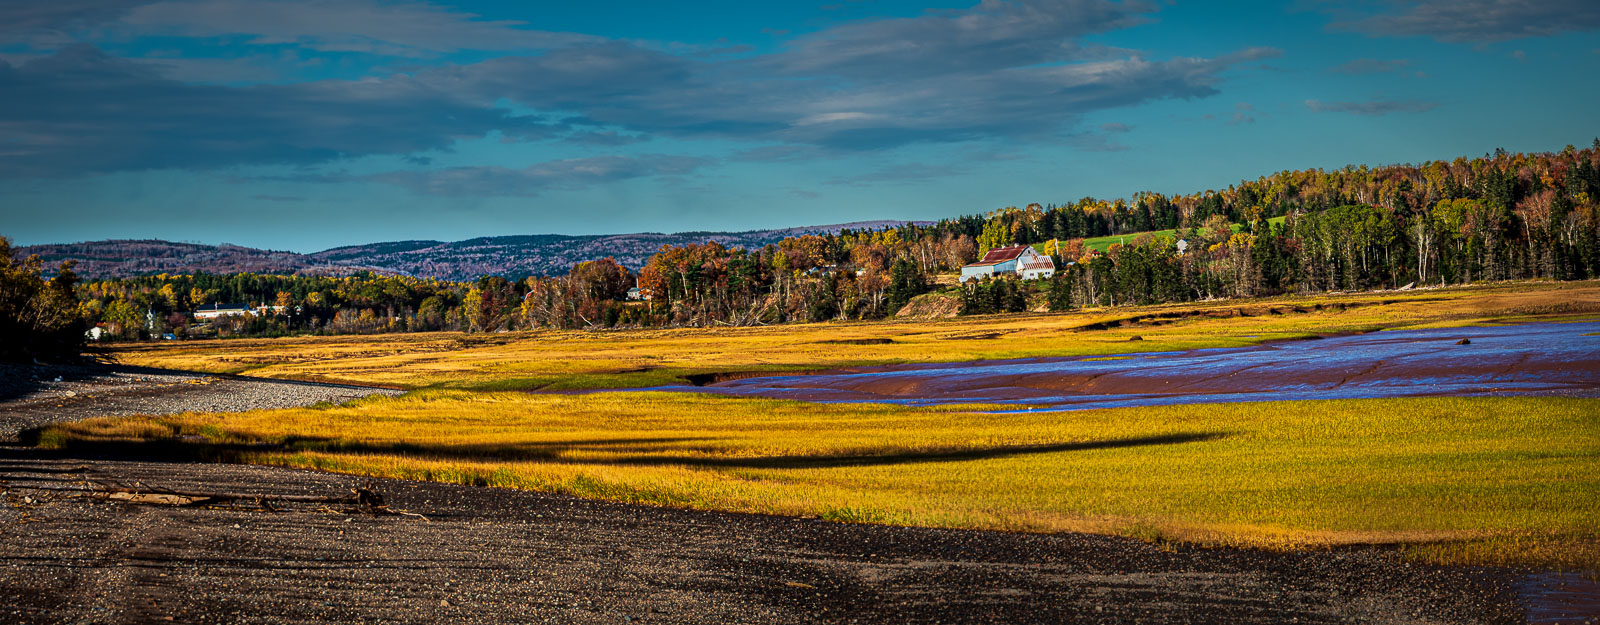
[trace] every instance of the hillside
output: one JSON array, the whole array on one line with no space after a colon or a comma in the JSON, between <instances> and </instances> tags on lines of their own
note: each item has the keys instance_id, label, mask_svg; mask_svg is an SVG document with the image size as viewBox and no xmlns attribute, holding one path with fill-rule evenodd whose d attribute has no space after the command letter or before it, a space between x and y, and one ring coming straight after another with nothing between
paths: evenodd
<instances>
[{"instance_id":1,"label":"hillside","mask_svg":"<svg viewBox=\"0 0 1600 625\"><path fill-rule=\"evenodd\" d=\"M575 263L610 256L629 267L638 268L662 246L715 241L731 247L757 248L792 236L900 226L902 221L873 221L741 232L640 233L609 235L520 235L485 237L452 242L421 240L385 242L335 248L309 254L251 248L227 244L211 245L150 240L114 240L19 247L20 255L39 254L50 267L70 258L78 261L77 272L86 277L118 277L164 273L255 273L343 275L363 270L453 280L469 280L484 275L520 276L565 274Z\"/></svg>"},{"instance_id":2,"label":"hillside","mask_svg":"<svg viewBox=\"0 0 1600 625\"><path fill-rule=\"evenodd\" d=\"M39 255L50 268L69 258L78 261L76 271L81 275L91 277L118 277L164 273L194 273L200 271L219 274L243 272L264 273L350 273L360 269L349 267L316 267L316 261L303 254L287 251L264 250L226 244L216 245L171 242L160 240L107 240L79 243L26 246L14 249L18 256Z\"/></svg>"}]
</instances>

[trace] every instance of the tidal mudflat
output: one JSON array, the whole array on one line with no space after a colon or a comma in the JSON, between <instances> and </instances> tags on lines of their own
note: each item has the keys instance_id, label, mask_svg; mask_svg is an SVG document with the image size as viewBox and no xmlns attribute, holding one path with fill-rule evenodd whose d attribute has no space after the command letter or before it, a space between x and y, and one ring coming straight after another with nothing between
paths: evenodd
<instances>
[{"instance_id":1,"label":"tidal mudflat","mask_svg":"<svg viewBox=\"0 0 1600 625\"><path fill-rule=\"evenodd\" d=\"M1389 331L1267 343L1250 347L1092 357L1050 358L863 367L810 374L754 377L718 382L699 387L668 386L655 389L826 402L879 402L918 405L1001 403L1026 405L1026 409L1079 409L1223 402L1415 397L1420 396L1600 396L1600 321Z\"/></svg>"}]
</instances>

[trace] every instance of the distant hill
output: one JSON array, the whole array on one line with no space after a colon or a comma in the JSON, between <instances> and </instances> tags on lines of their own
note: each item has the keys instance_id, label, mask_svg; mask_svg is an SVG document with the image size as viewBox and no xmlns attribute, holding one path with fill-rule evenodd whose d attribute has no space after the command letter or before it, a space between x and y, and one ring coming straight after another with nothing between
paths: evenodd
<instances>
[{"instance_id":1,"label":"distant hill","mask_svg":"<svg viewBox=\"0 0 1600 625\"><path fill-rule=\"evenodd\" d=\"M255 272L259 273L349 273L360 270L352 267L330 267L314 268L315 261L306 255L287 251L264 250L226 244L212 245L172 242L160 240L108 240L91 242L27 246L13 249L19 256L38 254L51 268L67 258L78 261L76 272L85 277L116 277L165 273L194 273L200 271L215 273Z\"/></svg>"},{"instance_id":2,"label":"distant hill","mask_svg":"<svg viewBox=\"0 0 1600 625\"><path fill-rule=\"evenodd\" d=\"M15 250L22 255L39 254L50 266L70 258L78 261L77 272L86 277L117 277L166 273L229 273L244 272L293 274L348 275L362 270L455 280L468 280L484 275L520 276L565 274L575 263L609 256L636 270L662 246L715 241L731 247L757 248L793 236L900 226L904 221L872 221L841 224L740 232L641 233L610 235L520 235L487 237L451 242L424 240L384 242L335 248L309 254L258 249L231 245L209 245L151 240L119 240L27 246Z\"/></svg>"}]
</instances>

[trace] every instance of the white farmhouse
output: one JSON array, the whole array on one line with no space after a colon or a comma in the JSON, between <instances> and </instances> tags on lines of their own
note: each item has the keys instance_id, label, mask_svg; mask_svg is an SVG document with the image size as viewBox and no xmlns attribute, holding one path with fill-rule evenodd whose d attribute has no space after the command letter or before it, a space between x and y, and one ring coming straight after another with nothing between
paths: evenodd
<instances>
[{"instance_id":1,"label":"white farmhouse","mask_svg":"<svg viewBox=\"0 0 1600 625\"><path fill-rule=\"evenodd\" d=\"M990 249L980 261L962 267L960 282L1007 274L1017 274L1023 279L1027 280L1052 277L1056 269L1051 257L1038 253L1030 244Z\"/></svg>"}]
</instances>

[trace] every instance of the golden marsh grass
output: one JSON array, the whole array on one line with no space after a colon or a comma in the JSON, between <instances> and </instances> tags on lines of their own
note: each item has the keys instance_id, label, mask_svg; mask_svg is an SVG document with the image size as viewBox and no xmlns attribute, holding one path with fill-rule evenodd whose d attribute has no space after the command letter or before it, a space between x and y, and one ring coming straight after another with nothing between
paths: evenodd
<instances>
[{"instance_id":1,"label":"golden marsh grass","mask_svg":"<svg viewBox=\"0 0 1600 625\"><path fill-rule=\"evenodd\" d=\"M605 392L583 395L425 391L399 398L369 399L347 405L223 415L189 414L157 418L96 420L58 427L47 435L47 444L70 446L203 437L203 445L247 461L370 475L529 489L650 504L899 524L1034 531L1094 531L1214 544L1295 547L1353 543L1450 542L1489 545L1524 536L1576 546L1595 539L1599 520L1600 400L1549 398L1444 398L1217 404L1042 413L987 414L973 411L851 404L830 405L672 393Z\"/></svg>"},{"instance_id":2,"label":"golden marsh grass","mask_svg":"<svg viewBox=\"0 0 1600 625\"><path fill-rule=\"evenodd\" d=\"M1600 310L1600 285L1579 283L1523 285L949 320L747 328L535 333L483 336L445 334L229 341L132 347L117 353L127 363L264 376L381 384L420 389L404 396L290 410L100 419L59 426L42 433L43 444L63 447L134 446L357 474L538 490L646 504L815 517L847 521L1026 531L1085 531L1221 545L1296 548L1368 543L1403 544L1416 557L1439 562L1510 564L1596 569L1600 556L1600 400L1559 398L1429 398L1211 404L1044 413L986 413L1002 406L915 408L888 405L824 404L658 392L528 393L522 389L614 388L672 383L692 374L1053 355L1100 355L1238 345L1308 334L1507 321L1591 318Z\"/></svg>"},{"instance_id":3,"label":"golden marsh grass","mask_svg":"<svg viewBox=\"0 0 1600 625\"><path fill-rule=\"evenodd\" d=\"M219 373L415 388L429 387L504 390L646 387L681 382L685 375L710 372L831 368L855 365L1058 356L1088 356L1253 345L1268 340L1391 328L1470 324L1497 320L1600 315L1600 282L1509 285L1390 293L1235 300L1211 303L1089 310L1065 313L866 323L829 323L763 327L660 329L609 331L546 331L484 335L448 333L211 341L135 345L116 349L112 355L127 364Z\"/></svg>"}]
</instances>

